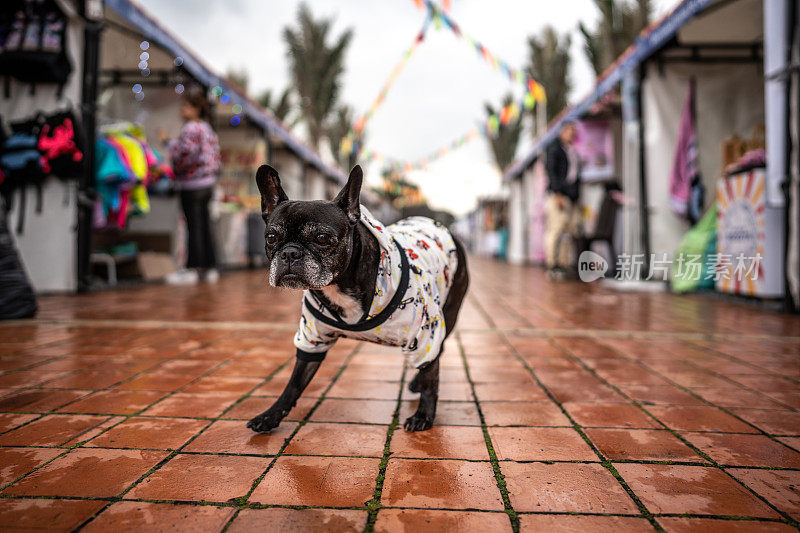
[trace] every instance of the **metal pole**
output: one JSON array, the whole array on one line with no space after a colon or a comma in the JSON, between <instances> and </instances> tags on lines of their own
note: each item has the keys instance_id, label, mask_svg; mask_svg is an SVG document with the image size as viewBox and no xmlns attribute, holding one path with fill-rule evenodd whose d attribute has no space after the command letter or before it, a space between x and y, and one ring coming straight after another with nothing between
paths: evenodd
<instances>
[{"instance_id":1,"label":"metal pole","mask_svg":"<svg viewBox=\"0 0 800 533\"><path fill-rule=\"evenodd\" d=\"M639 186L640 218L642 245L644 256L644 277L649 276L650 270L650 240L648 199L646 173L645 127L643 108L643 100L642 95L646 64L639 65L639 75L637 95L637 110L639 126Z\"/></svg>"},{"instance_id":2,"label":"metal pole","mask_svg":"<svg viewBox=\"0 0 800 533\"><path fill-rule=\"evenodd\" d=\"M84 155L85 164L84 172L78 179L77 268L77 292L86 292L90 289L91 281L90 263L93 210L96 194L94 188L96 128L96 115L100 38L103 24L99 21L87 19L84 29L84 46L81 103L82 122L86 133L86 143ZM87 17L96 15L97 7L81 3L81 7Z\"/></svg>"}]
</instances>

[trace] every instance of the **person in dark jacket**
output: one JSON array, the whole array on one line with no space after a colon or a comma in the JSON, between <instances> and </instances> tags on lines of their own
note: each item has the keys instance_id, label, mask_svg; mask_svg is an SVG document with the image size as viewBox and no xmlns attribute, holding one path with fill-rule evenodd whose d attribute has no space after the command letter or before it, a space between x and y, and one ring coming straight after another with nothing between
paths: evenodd
<instances>
[{"instance_id":1,"label":"person in dark jacket","mask_svg":"<svg viewBox=\"0 0 800 533\"><path fill-rule=\"evenodd\" d=\"M581 216L579 203L580 189L580 160L573 144L576 134L576 129L574 123L568 122L561 129L557 139L547 148L545 167L548 180L547 195L545 206L546 223L545 244L546 265L551 274L562 274L564 268L569 267L570 243L561 238L565 233L574 239L579 231Z\"/></svg>"}]
</instances>

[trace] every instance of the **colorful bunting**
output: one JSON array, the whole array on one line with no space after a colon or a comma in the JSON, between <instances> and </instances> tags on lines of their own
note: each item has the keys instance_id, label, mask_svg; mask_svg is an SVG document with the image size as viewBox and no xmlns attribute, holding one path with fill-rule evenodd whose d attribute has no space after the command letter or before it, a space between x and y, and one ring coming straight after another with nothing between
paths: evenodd
<instances>
[{"instance_id":1,"label":"colorful bunting","mask_svg":"<svg viewBox=\"0 0 800 533\"><path fill-rule=\"evenodd\" d=\"M528 77L520 70L513 67L495 55L481 43L465 33L449 15L449 1L447 7L444 1L441 8L429 0L424 0L425 6L435 21L440 20L443 25L448 27L456 36L463 39L491 66L496 70L500 70L510 81L522 84L528 92L532 94L535 101L540 103L546 100L545 90L534 80ZM420 7L419 1L415 0L415 4Z\"/></svg>"},{"instance_id":2,"label":"colorful bunting","mask_svg":"<svg viewBox=\"0 0 800 533\"><path fill-rule=\"evenodd\" d=\"M366 124L385 100L387 94L396 81L409 59L423 41L426 33L431 21L431 15L425 17L423 25L411 45L405 52L393 69L390 75L380 90L378 95L366 113L357 119L351 130L342 141L340 145L340 150L342 154L349 154L353 152L357 145L356 141L360 138Z\"/></svg>"},{"instance_id":3,"label":"colorful bunting","mask_svg":"<svg viewBox=\"0 0 800 533\"><path fill-rule=\"evenodd\" d=\"M481 124L455 140L413 163L394 159L376 151L366 150L360 154L360 160L366 163L374 161L381 162L388 162L395 172L401 170L405 173L415 169L420 169L480 136L496 136L500 128L519 118L522 109L531 110L538 104L546 103L546 94L543 87L537 82L495 55L484 45L462 31L459 25L449 16L450 0L442 0L442 8L428 0L413 0L418 8L427 8L427 15L421 30L395 67L368 111L356 121L352 130L341 142L340 149L343 154L358 153L360 148L358 140L366 124L381 104L385 101L386 95L403 69L407 61L422 41L431 22L437 30L445 25L456 36L462 39L495 70L499 71L511 81L522 85L525 91L522 101L505 106L497 113L490 116Z\"/></svg>"}]
</instances>

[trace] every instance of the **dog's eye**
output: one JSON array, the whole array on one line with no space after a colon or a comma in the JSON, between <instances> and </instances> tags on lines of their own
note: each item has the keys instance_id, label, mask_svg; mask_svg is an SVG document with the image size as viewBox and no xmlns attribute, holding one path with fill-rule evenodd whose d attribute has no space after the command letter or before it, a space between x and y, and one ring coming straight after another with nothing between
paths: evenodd
<instances>
[{"instance_id":1,"label":"dog's eye","mask_svg":"<svg viewBox=\"0 0 800 533\"><path fill-rule=\"evenodd\" d=\"M277 242L277 238L276 234L272 233L268 233L266 236L266 242L271 245L276 243Z\"/></svg>"},{"instance_id":2,"label":"dog's eye","mask_svg":"<svg viewBox=\"0 0 800 533\"><path fill-rule=\"evenodd\" d=\"M330 234L324 233L320 233L316 235L315 240L319 245L326 246L330 245L332 242L332 238Z\"/></svg>"}]
</instances>

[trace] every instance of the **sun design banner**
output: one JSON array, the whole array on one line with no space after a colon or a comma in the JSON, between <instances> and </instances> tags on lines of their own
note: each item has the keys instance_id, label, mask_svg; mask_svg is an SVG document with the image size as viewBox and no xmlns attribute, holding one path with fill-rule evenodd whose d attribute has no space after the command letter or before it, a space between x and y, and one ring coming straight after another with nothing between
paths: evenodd
<instances>
[{"instance_id":1,"label":"sun design banner","mask_svg":"<svg viewBox=\"0 0 800 533\"><path fill-rule=\"evenodd\" d=\"M768 254L767 244L780 246L778 242L768 243L766 238L767 210L765 199L765 172L761 169L754 169L720 180L717 187L718 216L717 221L718 239L716 263L714 270L718 274L715 278L717 291L755 296L768 296L776 281L770 279L770 271L765 268L765 258Z\"/></svg>"}]
</instances>

